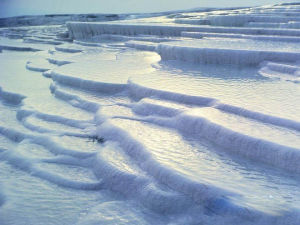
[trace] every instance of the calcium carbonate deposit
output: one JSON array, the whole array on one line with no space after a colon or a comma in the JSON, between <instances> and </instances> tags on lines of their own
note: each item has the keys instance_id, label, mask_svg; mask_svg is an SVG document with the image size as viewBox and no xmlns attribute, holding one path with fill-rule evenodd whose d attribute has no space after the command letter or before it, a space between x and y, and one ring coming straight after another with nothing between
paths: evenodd
<instances>
[{"instance_id":1,"label":"calcium carbonate deposit","mask_svg":"<svg viewBox=\"0 0 300 225\"><path fill-rule=\"evenodd\" d=\"M43 18L37 17L26 26L23 18L2 20L0 32L0 225L103 225L107 224L232 225L244 224L249 225L300 225L300 3L238 9L222 9L127 15L101 16L83 22L75 16Z\"/></svg>"}]
</instances>

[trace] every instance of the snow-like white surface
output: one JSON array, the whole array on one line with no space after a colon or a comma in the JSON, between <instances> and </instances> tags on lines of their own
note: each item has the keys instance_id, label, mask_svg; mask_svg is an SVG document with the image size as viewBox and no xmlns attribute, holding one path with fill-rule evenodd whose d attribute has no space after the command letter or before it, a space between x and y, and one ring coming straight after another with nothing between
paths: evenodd
<instances>
[{"instance_id":1,"label":"snow-like white surface","mask_svg":"<svg viewBox=\"0 0 300 225\"><path fill-rule=\"evenodd\" d=\"M196 63L221 64L253 65L257 65L264 61L295 62L300 58L300 49L296 47L290 46L290 53L288 48L285 48L284 51L279 51L282 49L275 43L269 43L246 41L238 41L232 40L229 44L227 40L202 40L198 41L175 42L168 44L162 44L158 45L157 50L163 60L179 60Z\"/></svg>"},{"instance_id":2,"label":"snow-like white surface","mask_svg":"<svg viewBox=\"0 0 300 225\"><path fill-rule=\"evenodd\" d=\"M181 36L185 37L196 38L212 37L210 38L231 38L248 39L259 40L272 41L291 42L300 42L300 38L299 37L291 36L268 35L246 35L242 34L222 33L217 33L197 32L183 32L182 31Z\"/></svg>"},{"instance_id":3,"label":"snow-like white surface","mask_svg":"<svg viewBox=\"0 0 300 225\"><path fill-rule=\"evenodd\" d=\"M292 29L280 28L256 28L234 27L213 27L204 25L200 26L183 25L173 24L162 24L154 23L150 24L144 23L134 23L129 20L128 24L124 23L94 23L72 22L68 22L67 26L70 32L71 36L77 39L84 38L88 38L92 37L96 35L111 34L124 35L155 35L176 36L180 36L181 31L200 32L208 32L227 33L250 34L280 35L295 36L300 36L300 30Z\"/></svg>"},{"instance_id":4,"label":"snow-like white surface","mask_svg":"<svg viewBox=\"0 0 300 225\"><path fill-rule=\"evenodd\" d=\"M4 28L0 30L0 115L0 225L41 224L45 225L68 224L88 225L95 224L221 224L297 225L300 218L300 114L300 91L299 87L300 67L299 29L295 13L299 10L299 5L278 5L241 9L161 14L155 17L139 15L123 21L105 23L79 22L68 22L66 26L51 26Z\"/></svg>"}]
</instances>

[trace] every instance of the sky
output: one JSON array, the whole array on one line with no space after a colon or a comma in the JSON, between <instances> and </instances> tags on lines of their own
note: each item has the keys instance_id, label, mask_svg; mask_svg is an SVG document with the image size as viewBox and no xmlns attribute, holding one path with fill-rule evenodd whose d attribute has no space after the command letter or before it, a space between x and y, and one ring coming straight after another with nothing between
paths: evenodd
<instances>
[{"instance_id":1,"label":"sky","mask_svg":"<svg viewBox=\"0 0 300 225\"><path fill-rule=\"evenodd\" d=\"M5 17L23 15L37 15L46 14L69 13L129 13L136 12L140 13L145 12L157 12L173 10L188 9L198 7L224 7L245 6L249 6L269 4L273 4L283 2L289 2L291 1L279 0L0 0L0 17Z\"/></svg>"}]
</instances>

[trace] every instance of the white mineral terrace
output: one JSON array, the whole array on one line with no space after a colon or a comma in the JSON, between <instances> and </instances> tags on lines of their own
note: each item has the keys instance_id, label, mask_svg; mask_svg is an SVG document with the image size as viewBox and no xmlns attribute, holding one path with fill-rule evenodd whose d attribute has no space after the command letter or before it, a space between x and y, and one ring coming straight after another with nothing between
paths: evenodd
<instances>
[{"instance_id":1,"label":"white mineral terrace","mask_svg":"<svg viewBox=\"0 0 300 225\"><path fill-rule=\"evenodd\" d=\"M200 224L227 225L299 225L300 215L300 4L279 4L279 5L227 10L172 12L137 17L122 15L122 20L98 22L86 22L70 21L62 25L22 26L0 28L0 225L45 225L146 224L161 225L165 224L188 225Z\"/></svg>"}]
</instances>

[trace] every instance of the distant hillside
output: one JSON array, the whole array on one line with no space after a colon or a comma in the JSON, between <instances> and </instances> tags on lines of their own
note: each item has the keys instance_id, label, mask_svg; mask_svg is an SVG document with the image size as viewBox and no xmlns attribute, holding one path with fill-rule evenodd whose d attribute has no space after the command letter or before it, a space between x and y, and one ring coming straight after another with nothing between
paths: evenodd
<instances>
[{"instance_id":1,"label":"distant hillside","mask_svg":"<svg viewBox=\"0 0 300 225\"><path fill-rule=\"evenodd\" d=\"M22 26L26 25L30 26L39 25L58 25L63 24L67 21L97 22L98 21L111 21L115 20L124 19L125 17L124 15L112 14L50 14L48 15L27 16L23 16L4 18L0 18L0 27Z\"/></svg>"}]
</instances>

